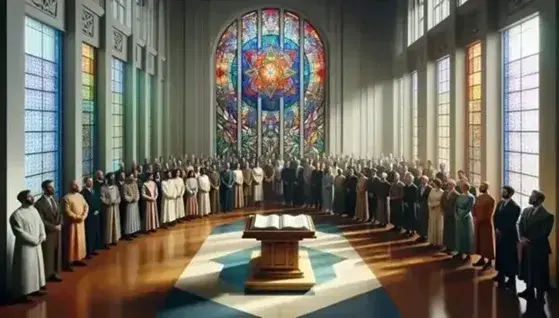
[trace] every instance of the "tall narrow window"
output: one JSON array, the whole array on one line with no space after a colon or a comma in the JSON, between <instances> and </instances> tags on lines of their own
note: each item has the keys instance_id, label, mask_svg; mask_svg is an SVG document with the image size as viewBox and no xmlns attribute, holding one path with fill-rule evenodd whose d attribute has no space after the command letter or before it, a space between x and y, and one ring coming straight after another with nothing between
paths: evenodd
<instances>
[{"instance_id":1,"label":"tall narrow window","mask_svg":"<svg viewBox=\"0 0 559 318\"><path fill-rule=\"evenodd\" d=\"M125 63L117 58L112 58L112 108L113 130L112 160L113 170L115 171L119 169L120 162L123 161L124 122L124 79Z\"/></svg>"},{"instance_id":2,"label":"tall narrow window","mask_svg":"<svg viewBox=\"0 0 559 318\"><path fill-rule=\"evenodd\" d=\"M437 61L437 106L438 146L438 164L444 164L448 170L449 167L450 151L450 95L449 97L450 89L450 67L449 69L450 59L448 56Z\"/></svg>"},{"instance_id":3,"label":"tall narrow window","mask_svg":"<svg viewBox=\"0 0 559 318\"><path fill-rule=\"evenodd\" d=\"M35 195L42 194L41 182L48 179L53 180L56 190L61 191L61 169L62 147L61 110L62 90L61 85L62 49L62 37L60 32L53 28L26 16L25 21L25 179L26 187Z\"/></svg>"},{"instance_id":4,"label":"tall narrow window","mask_svg":"<svg viewBox=\"0 0 559 318\"><path fill-rule=\"evenodd\" d=\"M96 131L95 127L96 119L96 98L95 89L96 85L95 80L95 48L87 44L82 44L82 172L83 176L92 176L95 168L96 151L96 141L95 136Z\"/></svg>"},{"instance_id":5,"label":"tall narrow window","mask_svg":"<svg viewBox=\"0 0 559 318\"><path fill-rule=\"evenodd\" d=\"M503 155L504 163L504 184L512 186L516 191L515 199L523 207L528 206L528 199L532 190L539 189L539 151L540 147L539 134L539 52L540 48L539 37L539 18L535 17L520 24L510 28L503 33L504 48L503 52L504 84L503 100L504 128L504 151Z\"/></svg>"},{"instance_id":6,"label":"tall narrow window","mask_svg":"<svg viewBox=\"0 0 559 318\"><path fill-rule=\"evenodd\" d=\"M157 101L158 101L157 80L156 76L150 76L151 85L151 95L150 93L151 98L150 109L148 115L148 140L150 147L150 152L147 153L152 157L156 155L155 140L158 136L154 128L153 121L156 120L155 111L156 107L160 107Z\"/></svg>"},{"instance_id":7,"label":"tall narrow window","mask_svg":"<svg viewBox=\"0 0 559 318\"><path fill-rule=\"evenodd\" d=\"M397 79L397 94L398 94L397 98L398 106L397 104L398 114L398 122L399 126L398 139L398 156L404 156L404 117L405 119L404 112L405 105L404 98L404 83L403 78Z\"/></svg>"},{"instance_id":8,"label":"tall narrow window","mask_svg":"<svg viewBox=\"0 0 559 318\"><path fill-rule=\"evenodd\" d=\"M435 26L441 22L450 15L450 11L449 4L450 6L449 0L431 0L431 2L432 6L430 11L431 15L430 20L430 28L434 27Z\"/></svg>"},{"instance_id":9,"label":"tall narrow window","mask_svg":"<svg viewBox=\"0 0 559 318\"><path fill-rule=\"evenodd\" d=\"M408 0L408 45L410 45L423 36L424 32L424 0Z\"/></svg>"},{"instance_id":10,"label":"tall narrow window","mask_svg":"<svg viewBox=\"0 0 559 318\"><path fill-rule=\"evenodd\" d=\"M467 67L468 81L468 94L467 92L468 103L468 178L470 182L477 187L481 182L481 164L482 160L481 156L482 130L481 120L482 116L481 101L481 86L482 70L481 63L482 59L481 54L481 43L477 42L467 48L467 56L468 62Z\"/></svg>"},{"instance_id":11,"label":"tall narrow window","mask_svg":"<svg viewBox=\"0 0 559 318\"><path fill-rule=\"evenodd\" d=\"M123 25L128 25L127 16L127 1L129 0L113 0L113 18L117 21L121 23Z\"/></svg>"},{"instance_id":12,"label":"tall narrow window","mask_svg":"<svg viewBox=\"0 0 559 318\"><path fill-rule=\"evenodd\" d=\"M418 103L418 75L416 70L411 74L412 102L412 147L413 147L412 151L412 155L414 160L419 157L418 148L419 150L419 141L418 134L419 136Z\"/></svg>"}]
</instances>

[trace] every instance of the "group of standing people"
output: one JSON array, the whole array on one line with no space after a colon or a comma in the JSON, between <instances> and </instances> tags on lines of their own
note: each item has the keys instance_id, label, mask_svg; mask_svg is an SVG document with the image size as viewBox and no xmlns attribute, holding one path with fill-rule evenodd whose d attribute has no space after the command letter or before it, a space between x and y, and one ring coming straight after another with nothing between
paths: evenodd
<instances>
[{"instance_id":1,"label":"group of standing people","mask_svg":"<svg viewBox=\"0 0 559 318\"><path fill-rule=\"evenodd\" d=\"M543 208L544 194L538 191L532 193L529 207L522 210L513 200L514 188L503 186L499 203L488 193L489 185L481 182L479 189L469 184L463 171L459 171L457 181L450 179L442 165L437 173L428 160L424 167L419 161L407 163L390 156L373 160L353 158L349 156L332 156L285 160L248 160L244 158L200 158L185 156L181 158L157 158L140 165L134 163L128 172L122 164L118 171L105 174L98 170L94 178L86 177L81 192L77 181L72 182L69 193L59 202L55 197L54 183L50 180L43 182L43 194L36 203L30 191L24 190L17 196L22 206L11 215L10 222L16 241L14 259L14 293L19 296L44 293L47 281L60 281L60 269L72 270L73 266L86 266L83 260L97 255L100 249L107 249L122 239L132 240L142 232L149 233L196 217L271 204L279 204L348 217L361 222L370 222L377 227L393 226L391 230L433 245L457 259L466 260L476 253L482 257L473 265L490 268L494 259L498 273L494 279L501 286L510 290L514 289L517 276L527 282L527 289L520 296L541 299L549 284L549 235L555 218Z\"/></svg>"}]
</instances>

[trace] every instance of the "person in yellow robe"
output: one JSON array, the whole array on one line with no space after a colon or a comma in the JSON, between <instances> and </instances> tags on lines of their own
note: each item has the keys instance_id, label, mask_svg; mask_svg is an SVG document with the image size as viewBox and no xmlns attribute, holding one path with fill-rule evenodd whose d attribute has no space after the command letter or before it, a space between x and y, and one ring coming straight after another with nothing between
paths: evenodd
<instances>
[{"instance_id":1,"label":"person in yellow robe","mask_svg":"<svg viewBox=\"0 0 559 318\"><path fill-rule=\"evenodd\" d=\"M84 221L87 218L89 207L81 193L79 187L78 183L75 179L71 184L71 189L70 193L66 194L63 199L64 223L64 228L66 247L65 260L68 270L73 266L85 266L82 260L86 257L86 241Z\"/></svg>"},{"instance_id":2,"label":"person in yellow robe","mask_svg":"<svg viewBox=\"0 0 559 318\"><path fill-rule=\"evenodd\" d=\"M236 164L235 170L233 170L234 182L234 208L238 209L244 207L244 194L243 190L244 179L243 172L240 168L240 164Z\"/></svg>"}]
</instances>

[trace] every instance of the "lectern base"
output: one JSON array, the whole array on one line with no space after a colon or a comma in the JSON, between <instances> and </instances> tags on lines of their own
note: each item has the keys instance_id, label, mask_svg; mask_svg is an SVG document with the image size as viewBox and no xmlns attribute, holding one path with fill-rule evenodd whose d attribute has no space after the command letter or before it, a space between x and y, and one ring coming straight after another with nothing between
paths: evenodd
<instances>
[{"instance_id":1,"label":"lectern base","mask_svg":"<svg viewBox=\"0 0 559 318\"><path fill-rule=\"evenodd\" d=\"M251 256L250 269L251 270L248 278L245 282L245 287L250 290L257 291L306 291L311 289L315 284L315 279L308 253L305 251L299 251L299 268L303 274L303 276L299 278L267 278L262 275L259 270L260 251L254 251Z\"/></svg>"}]
</instances>

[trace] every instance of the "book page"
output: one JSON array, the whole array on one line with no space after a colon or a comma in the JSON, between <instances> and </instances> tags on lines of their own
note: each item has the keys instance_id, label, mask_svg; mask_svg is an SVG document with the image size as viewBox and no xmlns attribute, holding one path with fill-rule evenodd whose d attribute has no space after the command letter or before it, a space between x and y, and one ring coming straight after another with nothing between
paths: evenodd
<instances>
[{"instance_id":1,"label":"book page","mask_svg":"<svg viewBox=\"0 0 559 318\"><path fill-rule=\"evenodd\" d=\"M309 218L305 215L299 215L295 216L289 215L282 215L281 220L281 228L284 229L306 230L310 230L310 225L308 219Z\"/></svg>"},{"instance_id":2,"label":"book page","mask_svg":"<svg viewBox=\"0 0 559 318\"><path fill-rule=\"evenodd\" d=\"M277 230L280 228L280 217L277 215L271 215L267 216L263 215L256 215L254 221L252 228L254 229L258 229Z\"/></svg>"},{"instance_id":3,"label":"book page","mask_svg":"<svg viewBox=\"0 0 559 318\"><path fill-rule=\"evenodd\" d=\"M268 225L268 220L265 216L261 215L257 215L254 217L253 228L259 229L264 228L266 228Z\"/></svg>"}]
</instances>

